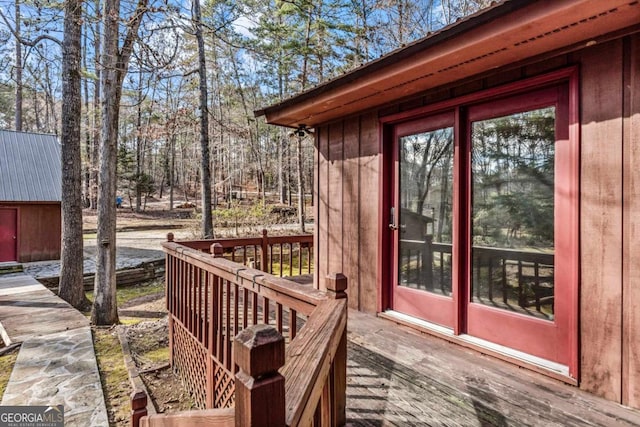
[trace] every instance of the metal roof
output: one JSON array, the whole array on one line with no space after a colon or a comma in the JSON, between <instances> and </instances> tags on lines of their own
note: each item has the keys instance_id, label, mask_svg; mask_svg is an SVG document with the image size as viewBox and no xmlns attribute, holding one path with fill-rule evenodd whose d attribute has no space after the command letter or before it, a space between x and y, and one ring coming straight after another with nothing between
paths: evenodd
<instances>
[{"instance_id":1,"label":"metal roof","mask_svg":"<svg viewBox=\"0 0 640 427\"><path fill-rule=\"evenodd\" d=\"M61 201L61 162L60 145L55 135L41 134L0 130L0 202L15 201L35 202L50 201Z\"/></svg>"}]
</instances>

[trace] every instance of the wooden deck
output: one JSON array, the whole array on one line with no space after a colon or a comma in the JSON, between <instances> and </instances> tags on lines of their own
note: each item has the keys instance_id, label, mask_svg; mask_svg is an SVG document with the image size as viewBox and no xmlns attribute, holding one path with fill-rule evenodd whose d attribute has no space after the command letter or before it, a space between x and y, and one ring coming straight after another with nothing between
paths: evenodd
<instances>
[{"instance_id":1,"label":"wooden deck","mask_svg":"<svg viewBox=\"0 0 640 427\"><path fill-rule=\"evenodd\" d=\"M618 404L595 397L574 387L427 335L422 334L384 319L350 310L348 324L347 420L350 426L603 426L640 426L640 412L628 409Z\"/></svg>"}]
</instances>

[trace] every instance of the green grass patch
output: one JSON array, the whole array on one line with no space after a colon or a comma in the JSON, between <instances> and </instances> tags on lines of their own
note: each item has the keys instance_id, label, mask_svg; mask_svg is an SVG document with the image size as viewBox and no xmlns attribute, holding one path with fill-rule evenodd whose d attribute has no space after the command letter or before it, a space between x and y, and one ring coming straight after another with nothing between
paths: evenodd
<instances>
[{"instance_id":1,"label":"green grass patch","mask_svg":"<svg viewBox=\"0 0 640 427\"><path fill-rule=\"evenodd\" d=\"M292 261L290 261L290 253L284 253L281 259L279 254L277 252L273 257L272 269L271 274L278 276L282 275L283 277L288 276L298 276L313 273L314 270L313 259L311 259L311 267L309 270L309 264L307 255L303 253L302 270L300 273L299 262L299 254L294 253Z\"/></svg>"},{"instance_id":2,"label":"green grass patch","mask_svg":"<svg viewBox=\"0 0 640 427\"><path fill-rule=\"evenodd\" d=\"M0 400L1 400L9 380L19 352L19 348L17 348L12 351L4 355L0 356Z\"/></svg>"},{"instance_id":3,"label":"green grass patch","mask_svg":"<svg viewBox=\"0 0 640 427\"><path fill-rule=\"evenodd\" d=\"M128 426L130 411L130 398L131 388L120 344L115 332L104 329L94 329L93 333L94 347L109 419L109 426Z\"/></svg>"},{"instance_id":4,"label":"green grass patch","mask_svg":"<svg viewBox=\"0 0 640 427\"><path fill-rule=\"evenodd\" d=\"M120 324L129 326L134 325L136 325L148 319L143 318L131 317L121 317L119 318Z\"/></svg>"},{"instance_id":5,"label":"green grass patch","mask_svg":"<svg viewBox=\"0 0 640 427\"><path fill-rule=\"evenodd\" d=\"M143 357L154 363L165 362L169 361L169 347L161 347L149 351L142 354Z\"/></svg>"},{"instance_id":6,"label":"green grass patch","mask_svg":"<svg viewBox=\"0 0 640 427\"><path fill-rule=\"evenodd\" d=\"M124 287L118 288L116 292L118 307L136 298L157 293L164 292L164 283L162 279L158 280L154 280ZM93 302L93 291L91 291L86 293L87 297Z\"/></svg>"}]
</instances>

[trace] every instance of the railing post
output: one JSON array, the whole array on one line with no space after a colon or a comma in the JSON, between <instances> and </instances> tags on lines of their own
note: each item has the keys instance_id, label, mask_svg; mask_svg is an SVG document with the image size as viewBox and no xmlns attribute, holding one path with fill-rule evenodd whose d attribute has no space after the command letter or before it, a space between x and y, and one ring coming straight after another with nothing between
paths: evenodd
<instances>
[{"instance_id":1,"label":"railing post","mask_svg":"<svg viewBox=\"0 0 640 427\"><path fill-rule=\"evenodd\" d=\"M211 255L215 258L219 258L223 257L223 248L221 244L219 243L215 243L210 246L210 251Z\"/></svg>"},{"instance_id":2,"label":"railing post","mask_svg":"<svg viewBox=\"0 0 640 427\"><path fill-rule=\"evenodd\" d=\"M345 322L345 328L342 334L329 374L329 384L330 414L331 418L330 423L331 426L341 426L346 424L346 395L347 363L347 331ZM337 299L347 299L347 277L341 273L330 274L326 278L326 283L327 293L330 298Z\"/></svg>"},{"instance_id":3,"label":"railing post","mask_svg":"<svg viewBox=\"0 0 640 427\"><path fill-rule=\"evenodd\" d=\"M326 287L328 296L333 299L340 299L347 298L346 290L347 288L347 277L341 273L336 273L330 274L326 277Z\"/></svg>"},{"instance_id":4,"label":"railing post","mask_svg":"<svg viewBox=\"0 0 640 427\"><path fill-rule=\"evenodd\" d=\"M260 270L265 272L269 272L268 255L268 232L266 228L262 230L261 253L261 261Z\"/></svg>"},{"instance_id":5,"label":"railing post","mask_svg":"<svg viewBox=\"0 0 640 427\"><path fill-rule=\"evenodd\" d=\"M173 258L167 253L165 256L165 301L168 314L168 324L169 346L169 363L173 368L174 362L174 351L173 320L173 302L175 298L175 286L176 274L174 270L174 265L171 260ZM167 242L174 242L174 234L170 232L167 235Z\"/></svg>"},{"instance_id":6,"label":"railing post","mask_svg":"<svg viewBox=\"0 0 640 427\"><path fill-rule=\"evenodd\" d=\"M213 339L214 335L213 330L214 326L214 322L213 318L214 314L213 306L217 293L218 288L217 284L219 280L217 276L213 276L213 280L211 284L211 289L208 296L210 302L209 309L211 314L209 318L210 325L209 338L207 349L206 364L206 373L207 377L205 382L206 390L206 408L209 409L214 408L215 404L215 368L213 360L213 356L215 343ZM210 253L215 258L222 258L224 255L224 251L223 246L219 243L215 243L210 246Z\"/></svg>"},{"instance_id":7,"label":"railing post","mask_svg":"<svg viewBox=\"0 0 640 427\"><path fill-rule=\"evenodd\" d=\"M147 393L141 390L136 390L131 393L131 416L130 420L131 424L131 427L139 427L141 418L148 415L146 407L147 405Z\"/></svg>"},{"instance_id":8,"label":"railing post","mask_svg":"<svg viewBox=\"0 0 640 427\"><path fill-rule=\"evenodd\" d=\"M239 369L235 378L235 423L236 427L253 426L285 426L285 379L277 370L285 364L285 351L284 338L275 328L262 324L258 324L245 329L237 335L234 341L235 362Z\"/></svg>"}]
</instances>

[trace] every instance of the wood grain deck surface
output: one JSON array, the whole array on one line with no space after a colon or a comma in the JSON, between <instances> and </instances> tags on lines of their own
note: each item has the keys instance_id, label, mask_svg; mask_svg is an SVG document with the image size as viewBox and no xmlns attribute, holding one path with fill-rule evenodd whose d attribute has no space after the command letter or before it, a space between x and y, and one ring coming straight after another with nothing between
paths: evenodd
<instances>
[{"instance_id":1,"label":"wood grain deck surface","mask_svg":"<svg viewBox=\"0 0 640 427\"><path fill-rule=\"evenodd\" d=\"M594 396L577 388L424 334L374 316L351 310L348 321L349 334L347 384L347 425L356 426L635 426L640 425L640 412Z\"/></svg>"}]
</instances>

